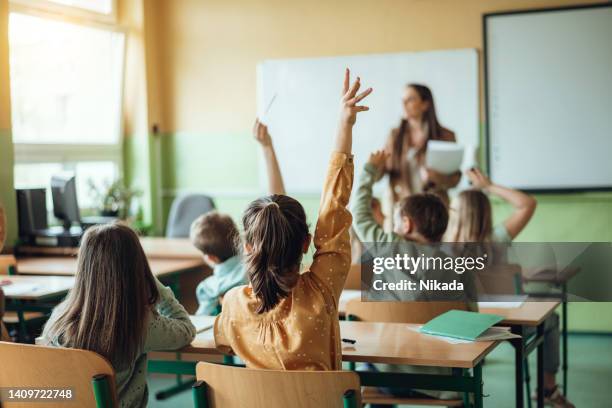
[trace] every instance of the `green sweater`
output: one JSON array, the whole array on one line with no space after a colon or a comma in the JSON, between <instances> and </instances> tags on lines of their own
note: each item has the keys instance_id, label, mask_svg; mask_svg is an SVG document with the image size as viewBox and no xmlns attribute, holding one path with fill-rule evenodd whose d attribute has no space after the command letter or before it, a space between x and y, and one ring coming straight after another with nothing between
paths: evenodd
<instances>
[{"instance_id":1,"label":"green sweater","mask_svg":"<svg viewBox=\"0 0 612 408\"><path fill-rule=\"evenodd\" d=\"M176 299L171 289L156 280L160 298L156 306L156 312L151 313L148 318L142 350L135 361L123 362L112 362L116 372L116 380L117 394L120 407L146 407L148 402L147 373L147 352L154 351L175 350L190 344L195 337L196 331L185 309ZM54 310L43 331L42 338L42 344L54 346L62 346L61 340L56 338L52 339L48 338L47 329L59 316L65 304L60 304Z\"/></svg>"},{"instance_id":2,"label":"green sweater","mask_svg":"<svg viewBox=\"0 0 612 408\"><path fill-rule=\"evenodd\" d=\"M370 163L366 163L358 181L358 186L352 206L353 221L353 225L358 236L361 242L367 243L382 242L401 242L403 238L394 233L385 232L383 228L377 224L372 214L371 204L373 195L372 190L373 185L382 175L380 171Z\"/></svg>"}]
</instances>

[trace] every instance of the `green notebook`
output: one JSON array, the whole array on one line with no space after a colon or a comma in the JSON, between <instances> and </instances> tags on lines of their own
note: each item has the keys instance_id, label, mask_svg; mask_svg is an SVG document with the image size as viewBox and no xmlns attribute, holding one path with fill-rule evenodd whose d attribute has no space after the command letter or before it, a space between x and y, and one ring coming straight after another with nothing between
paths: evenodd
<instances>
[{"instance_id":1,"label":"green notebook","mask_svg":"<svg viewBox=\"0 0 612 408\"><path fill-rule=\"evenodd\" d=\"M443 336L473 341L477 340L479 336L492 326L501 321L503 317L497 315L455 310L450 310L434 318L424 325L420 330L421 332L433 335Z\"/></svg>"}]
</instances>

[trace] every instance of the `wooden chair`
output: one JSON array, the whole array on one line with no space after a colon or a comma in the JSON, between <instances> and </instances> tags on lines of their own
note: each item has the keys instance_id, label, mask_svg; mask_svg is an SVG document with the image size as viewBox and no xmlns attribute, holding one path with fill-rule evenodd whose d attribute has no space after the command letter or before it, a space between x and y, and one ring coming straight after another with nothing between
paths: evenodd
<instances>
[{"instance_id":1,"label":"wooden chair","mask_svg":"<svg viewBox=\"0 0 612 408\"><path fill-rule=\"evenodd\" d=\"M0 255L0 275L12 275L16 274L17 260L13 255Z\"/></svg>"},{"instance_id":2,"label":"wooden chair","mask_svg":"<svg viewBox=\"0 0 612 408\"><path fill-rule=\"evenodd\" d=\"M0 317L0 321L1 321L10 326L18 326L21 337L26 337L28 324L30 324L45 317L44 313L38 312L27 312L6 311L3 317ZM18 273L17 268L17 259L12 255L0 255L0 280L2 275L15 275Z\"/></svg>"},{"instance_id":3,"label":"wooden chair","mask_svg":"<svg viewBox=\"0 0 612 408\"><path fill-rule=\"evenodd\" d=\"M55 399L48 402L37 402L33 404L3 401L2 406L6 408L35 405L42 407L64 408L85 407L102 407L109 408L117 406L115 380L115 373L110 363L98 354L89 351L74 349L49 347L12 343L0 342L0 361L2 361L2 370L0 370L0 383L2 387L45 389L71 389L72 400Z\"/></svg>"},{"instance_id":4,"label":"wooden chair","mask_svg":"<svg viewBox=\"0 0 612 408\"><path fill-rule=\"evenodd\" d=\"M428 302L424 301L404 302L363 302L358 299L353 299L347 303L346 314L349 320L401 323L423 324L443 313L450 310L468 310L468 304L464 302ZM463 406L464 401L460 399L446 400L431 398L396 397L382 393L376 387L363 387L362 392L362 399L364 404L415 405L457 407Z\"/></svg>"},{"instance_id":5,"label":"wooden chair","mask_svg":"<svg viewBox=\"0 0 612 408\"><path fill-rule=\"evenodd\" d=\"M287 371L252 369L201 362L196 365L196 375L198 382L194 385L193 394L196 408L240 408L244 407L259 408L283 408L288 407L311 408L320 408L361 407L360 388L360 382L357 373L346 371Z\"/></svg>"}]
</instances>

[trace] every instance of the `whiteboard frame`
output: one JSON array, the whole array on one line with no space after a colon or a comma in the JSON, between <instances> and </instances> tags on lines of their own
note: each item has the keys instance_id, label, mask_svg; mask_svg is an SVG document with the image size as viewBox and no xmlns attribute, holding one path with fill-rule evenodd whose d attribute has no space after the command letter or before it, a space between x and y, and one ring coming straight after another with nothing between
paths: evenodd
<instances>
[{"instance_id":1,"label":"whiteboard frame","mask_svg":"<svg viewBox=\"0 0 612 408\"><path fill-rule=\"evenodd\" d=\"M576 10L583 9L606 8L612 8L612 3L597 3L593 4L575 5L546 8L525 9L506 11L493 12L483 14L482 21L483 43L484 86L485 116L485 138L484 142L486 151L485 157L487 170L490 178L493 178L491 163L491 141L489 116L490 110L489 106L490 102L489 91L489 64L488 37L487 22L495 17L519 14L529 14ZM520 189L523 191L531 193L546 194L572 193L581 192L612 192L612 184L607 186L564 188L536 189Z\"/></svg>"}]
</instances>

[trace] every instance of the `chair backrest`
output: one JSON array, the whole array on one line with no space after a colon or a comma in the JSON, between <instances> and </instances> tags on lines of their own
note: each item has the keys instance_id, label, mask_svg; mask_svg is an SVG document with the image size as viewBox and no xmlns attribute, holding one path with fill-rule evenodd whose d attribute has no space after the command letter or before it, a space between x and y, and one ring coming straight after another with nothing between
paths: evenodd
<instances>
[{"instance_id":1,"label":"chair backrest","mask_svg":"<svg viewBox=\"0 0 612 408\"><path fill-rule=\"evenodd\" d=\"M347 395L347 401L351 400L355 407L361 407L360 384L358 375L351 371L288 371L252 369L200 362L196 367L196 378L204 384L198 388L206 390L199 398L206 398L206 405L198 404L197 394L194 390L196 407L205 406L209 408L221 407L226 408L284 408L288 407L307 408L340 408L344 406L344 396Z\"/></svg>"},{"instance_id":2,"label":"chair backrest","mask_svg":"<svg viewBox=\"0 0 612 408\"><path fill-rule=\"evenodd\" d=\"M464 302L414 301L408 302L363 302L358 299L353 299L347 302L346 310L346 314L350 319L354 319L362 321L423 324L443 313L450 310L468 310L468 304Z\"/></svg>"},{"instance_id":3,"label":"chair backrest","mask_svg":"<svg viewBox=\"0 0 612 408\"><path fill-rule=\"evenodd\" d=\"M2 368L0 372L0 387L33 388L39 389L44 388L63 389L70 388L73 399L64 401L56 399L47 403L41 402L32 405L43 407L65 408L84 407L96 407L96 401L105 403L109 407L117 406L116 400L115 375L113 368L107 360L94 352L75 349L48 347L4 342L0 342L0 359ZM3 408L26 406L27 404L3 401Z\"/></svg>"},{"instance_id":4,"label":"chair backrest","mask_svg":"<svg viewBox=\"0 0 612 408\"><path fill-rule=\"evenodd\" d=\"M7 275L16 273L17 262L16 258L12 255L0 255L0 275Z\"/></svg>"},{"instance_id":5,"label":"chair backrest","mask_svg":"<svg viewBox=\"0 0 612 408\"><path fill-rule=\"evenodd\" d=\"M185 194L174 199L169 214L167 223L166 234L166 238L185 238L189 237L190 228L193 221L199 216L215 209L214 203L211 197L201 194Z\"/></svg>"},{"instance_id":6,"label":"chair backrest","mask_svg":"<svg viewBox=\"0 0 612 408\"><path fill-rule=\"evenodd\" d=\"M521 266L516 264L502 264L495 265L475 273L476 287L478 295L505 295L522 294Z\"/></svg>"}]
</instances>

